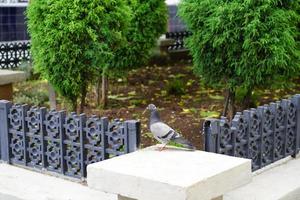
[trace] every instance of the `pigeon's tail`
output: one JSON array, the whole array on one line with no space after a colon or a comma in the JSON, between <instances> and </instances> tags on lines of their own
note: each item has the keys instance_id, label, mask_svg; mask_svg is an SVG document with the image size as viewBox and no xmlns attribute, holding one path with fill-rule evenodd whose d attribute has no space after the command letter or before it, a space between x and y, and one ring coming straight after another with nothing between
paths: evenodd
<instances>
[{"instance_id":1,"label":"pigeon's tail","mask_svg":"<svg viewBox=\"0 0 300 200\"><path fill-rule=\"evenodd\" d=\"M182 137L178 137L171 140L174 142L180 144L185 148L186 148L190 150L196 150L196 148L187 140Z\"/></svg>"}]
</instances>

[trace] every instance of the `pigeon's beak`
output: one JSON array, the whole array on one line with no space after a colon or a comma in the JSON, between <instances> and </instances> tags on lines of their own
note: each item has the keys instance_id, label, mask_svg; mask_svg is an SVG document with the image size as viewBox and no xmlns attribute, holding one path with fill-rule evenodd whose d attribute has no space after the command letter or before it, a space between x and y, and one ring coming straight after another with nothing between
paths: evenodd
<instances>
[{"instance_id":1,"label":"pigeon's beak","mask_svg":"<svg viewBox=\"0 0 300 200\"><path fill-rule=\"evenodd\" d=\"M142 114L144 115L146 113L147 109L147 107L143 112Z\"/></svg>"}]
</instances>

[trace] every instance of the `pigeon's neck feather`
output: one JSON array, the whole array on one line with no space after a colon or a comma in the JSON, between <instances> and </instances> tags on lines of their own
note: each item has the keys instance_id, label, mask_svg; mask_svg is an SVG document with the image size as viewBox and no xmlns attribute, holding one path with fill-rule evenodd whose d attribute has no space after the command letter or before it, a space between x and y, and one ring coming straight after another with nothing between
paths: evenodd
<instances>
[{"instance_id":1,"label":"pigeon's neck feather","mask_svg":"<svg viewBox=\"0 0 300 200\"><path fill-rule=\"evenodd\" d=\"M161 121L158 111L154 110L155 111L151 111L150 121L150 125L158 122L162 122Z\"/></svg>"}]
</instances>

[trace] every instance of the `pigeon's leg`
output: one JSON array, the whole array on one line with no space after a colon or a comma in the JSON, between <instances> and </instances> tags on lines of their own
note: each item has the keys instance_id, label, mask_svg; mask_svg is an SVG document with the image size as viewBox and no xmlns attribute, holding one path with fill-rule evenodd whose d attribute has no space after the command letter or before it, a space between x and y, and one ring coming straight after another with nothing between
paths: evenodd
<instances>
[{"instance_id":1,"label":"pigeon's leg","mask_svg":"<svg viewBox=\"0 0 300 200\"><path fill-rule=\"evenodd\" d=\"M162 151L166 149L166 147L167 143L166 143L158 150L161 151Z\"/></svg>"}]
</instances>

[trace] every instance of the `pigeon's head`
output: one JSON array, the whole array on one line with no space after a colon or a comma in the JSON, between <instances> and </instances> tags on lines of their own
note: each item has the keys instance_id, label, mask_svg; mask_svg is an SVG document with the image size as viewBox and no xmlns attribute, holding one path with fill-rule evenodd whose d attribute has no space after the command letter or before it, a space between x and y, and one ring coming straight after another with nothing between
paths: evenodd
<instances>
[{"instance_id":1,"label":"pigeon's head","mask_svg":"<svg viewBox=\"0 0 300 200\"><path fill-rule=\"evenodd\" d=\"M143 115L148 109L150 112L157 110L157 107L153 104L149 104L146 108L144 112L143 111Z\"/></svg>"},{"instance_id":2,"label":"pigeon's head","mask_svg":"<svg viewBox=\"0 0 300 200\"><path fill-rule=\"evenodd\" d=\"M146 109L146 110L153 111L157 110L157 107L153 104L149 104Z\"/></svg>"}]
</instances>

